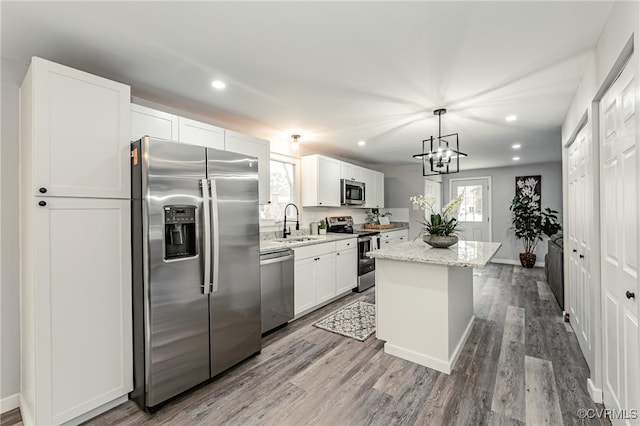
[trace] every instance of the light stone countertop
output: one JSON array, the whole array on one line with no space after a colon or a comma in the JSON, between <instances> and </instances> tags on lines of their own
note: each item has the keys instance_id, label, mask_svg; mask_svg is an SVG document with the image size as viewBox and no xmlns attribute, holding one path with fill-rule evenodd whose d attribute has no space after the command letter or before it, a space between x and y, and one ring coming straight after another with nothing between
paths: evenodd
<instances>
[{"instance_id":1,"label":"light stone countertop","mask_svg":"<svg viewBox=\"0 0 640 426\"><path fill-rule=\"evenodd\" d=\"M281 248L298 248L304 246L333 242L341 240L353 239L357 238L357 235L351 234L338 234L331 233L324 235L311 235L289 236L286 240L288 241L279 241L282 239L260 240L260 252L262 253ZM295 241L301 238L309 239L302 241Z\"/></svg>"},{"instance_id":2,"label":"light stone countertop","mask_svg":"<svg viewBox=\"0 0 640 426\"><path fill-rule=\"evenodd\" d=\"M367 253L367 256L375 258L442 265L450 266L471 267L484 267L496 253L502 244L494 242L464 241L460 241L456 244L446 249L438 248L434 248L425 243L420 239L415 240Z\"/></svg>"}]
</instances>

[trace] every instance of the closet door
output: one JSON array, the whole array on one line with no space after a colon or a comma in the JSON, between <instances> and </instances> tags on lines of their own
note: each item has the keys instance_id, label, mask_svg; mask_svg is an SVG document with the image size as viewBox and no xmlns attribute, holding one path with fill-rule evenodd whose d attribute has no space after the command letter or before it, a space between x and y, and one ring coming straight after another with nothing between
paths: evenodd
<instances>
[{"instance_id":1,"label":"closet door","mask_svg":"<svg viewBox=\"0 0 640 426\"><path fill-rule=\"evenodd\" d=\"M594 356L593 347L593 314L595 310L591 295L591 284L590 268L592 260L589 241L590 225L593 221L591 210L592 203L591 195L592 175L589 167L590 153L590 146L588 136L588 123L579 132L575 140L569 147L568 206L568 239L567 243L569 280L569 303L570 321L578 339L580 346L589 366L593 366Z\"/></svg>"},{"instance_id":2,"label":"closet door","mask_svg":"<svg viewBox=\"0 0 640 426\"><path fill-rule=\"evenodd\" d=\"M638 175L636 99L637 93L633 57L621 74L602 99L600 106L601 139L600 156L601 192L602 196L601 209L602 249L601 268L602 272L604 383L604 399L608 409L636 409L640 400L640 376L638 342L638 220Z\"/></svg>"}]
</instances>

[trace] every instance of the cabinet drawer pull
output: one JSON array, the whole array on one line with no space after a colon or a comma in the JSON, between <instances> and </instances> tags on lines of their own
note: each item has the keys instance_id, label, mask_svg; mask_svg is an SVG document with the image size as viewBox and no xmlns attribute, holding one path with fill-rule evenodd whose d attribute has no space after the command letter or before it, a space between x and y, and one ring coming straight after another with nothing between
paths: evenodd
<instances>
[{"instance_id":1,"label":"cabinet drawer pull","mask_svg":"<svg viewBox=\"0 0 640 426\"><path fill-rule=\"evenodd\" d=\"M575 253L578 251L575 249L574 249L571 251Z\"/></svg>"},{"instance_id":2,"label":"cabinet drawer pull","mask_svg":"<svg viewBox=\"0 0 640 426\"><path fill-rule=\"evenodd\" d=\"M629 299L635 299L635 294L634 292L626 291L626 297Z\"/></svg>"},{"instance_id":3,"label":"cabinet drawer pull","mask_svg":"<svg viewBox=\"0 0 640 426\"><path fill-rule=\"evenodd\" d=\"M584 257L583 253L582 255L581 253L579 256L580 259L583 259Z\"/></svg>"},{"instance_id":4,"label":"cabinet drawer pull","mask_svg":"<svg viewBox=\"0 0 640 426\"><path fill-rule=\"evenodd\" d=\"M37 204L42 207L43 207L47 205L48 204L44 201L41 201Z\"/></svg>"},{"instance_id":5,"label":"cabinet drawer pull","mask_svg":"<svg viewBox=\"0 0 640 426\"><path fill-rule=\"evenodd\" d=\"M318 258L314 258L314 261L316 261L320 260L320 257L316 257Z\"/></svg>"}]
</instances>

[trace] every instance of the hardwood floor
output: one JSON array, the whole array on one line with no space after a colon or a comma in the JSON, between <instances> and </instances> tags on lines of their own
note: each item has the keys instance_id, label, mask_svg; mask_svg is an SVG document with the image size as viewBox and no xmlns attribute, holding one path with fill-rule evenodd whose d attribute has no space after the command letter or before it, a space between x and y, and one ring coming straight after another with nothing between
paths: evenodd
<instances>
[{"instance_id":1,"label":"hardwood floor","mask_svg":"<svg viewBox=\"0 0 640 426\"><path fill-rule=\"evenodd\" d=\"M561 312L546 283L541 269L528 270L520 267L491 264L486 268L474 272L474 307L476 318L471 335L452 374L446 375L383 353L383 343L373 337L361 342L315 328L312 324L340 307L359 299L373 302L374 291L350 295L264 338L262 352L207 384L170 402L153 415L143 412L130 401L90 421L91 425L135 424L279 425L397 425L602 424L609 423L595 419L579 419L576 413L579 408L596 408L586 390L588 367L579 349L575 334L562 320Z\"/></svg>"}]
</instances>

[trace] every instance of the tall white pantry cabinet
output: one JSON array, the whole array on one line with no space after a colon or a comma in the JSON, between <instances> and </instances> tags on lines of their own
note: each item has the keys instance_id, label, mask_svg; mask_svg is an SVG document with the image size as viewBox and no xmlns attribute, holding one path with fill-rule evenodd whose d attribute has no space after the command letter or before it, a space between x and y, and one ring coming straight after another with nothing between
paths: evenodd
<instances>
[{"instance_id":1,"label":"tall white pantry cabinet","mask_svg":"<svg viewBox=\"0 0 640 426\"><path fill-rule=\"evenodd\" d=\"M130 226L130 90L128 86L34 57L20 92L21 170L20 174L21 290L21 411L25 424L46 424L77 423L124 400L132 387L132 372Z\"/></svg>"}]
</instances>

